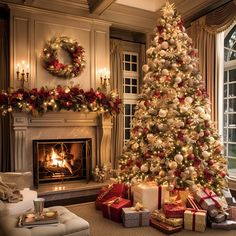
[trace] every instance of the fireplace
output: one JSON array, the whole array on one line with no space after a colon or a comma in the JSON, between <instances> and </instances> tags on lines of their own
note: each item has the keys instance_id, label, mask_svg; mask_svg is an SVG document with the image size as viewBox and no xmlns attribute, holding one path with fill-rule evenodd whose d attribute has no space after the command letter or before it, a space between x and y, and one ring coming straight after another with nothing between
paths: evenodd
<instances>
[{"instance_id":1,"label":"fireplace","mask_svg":"<svg viewBox=\"0 0 236 236\"><path fill-rule=\"evenodd\" d=\"M34 184L37 188L40 184L44 183L60 181L68 181L82 179L86 179L88 183L91 176L92 142L92 138L83 138L81 139L71 139L37 140L33 140L33 162Z\"/></svg>"}]
</instances>

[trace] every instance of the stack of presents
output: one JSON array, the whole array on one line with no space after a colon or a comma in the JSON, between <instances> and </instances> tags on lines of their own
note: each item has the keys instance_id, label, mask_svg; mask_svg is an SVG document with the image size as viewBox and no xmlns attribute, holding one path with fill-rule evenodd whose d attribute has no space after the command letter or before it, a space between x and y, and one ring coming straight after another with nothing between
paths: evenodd
<instances>
[{"instance_id":1,"label":"stack of presents","mask_svg":"<svg viewBox=\"0 0 236 236\"><path fill-rule=\"evenodd\" d=\"M190 190L174 190L170 191L167 185L158 186L153 183L142 183L136 186L128 187L126 185L115 183L101 189L95 202L96 209L102 211L104 217L116 222L123 222L124 227L130 227L151 226L167 234L178 232L183 229L201 232L204 232L207 226L217 229L226 229L224 230L236 229L236 203L229 190L230 189L223 190L223 196L218 196L211 190L196 187Z\"/></svg>"}]
</instances>

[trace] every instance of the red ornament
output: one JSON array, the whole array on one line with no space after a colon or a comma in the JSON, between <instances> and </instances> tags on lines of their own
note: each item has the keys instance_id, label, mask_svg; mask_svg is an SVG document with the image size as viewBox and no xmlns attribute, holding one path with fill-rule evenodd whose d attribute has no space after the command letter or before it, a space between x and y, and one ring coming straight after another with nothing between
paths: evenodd
<instances>
[{"instance_id":1,"label":"red ornament","mask_svg":"<svg viewBox=\"0 0 236 236\"><path fill-rule=\"evenodd\" d=\"M226 173L222 171L220 174L222 178L225 178L226 174Z\"/></svg>"},{"instance_id":2,"label":"red ornament","mask_svg":"<svg viewBox=\"0 0 236 236\"><path fill-rule=\"evenodd\" d=\"M208 130L207 130L205 131L204 132L204 136L207 137L212 133Z\"/></svg>"},{"instance_id":3,"label":"red ornament","mask_svg":"<svg viewBox=\"0 0 236 236\"><path fill-rule=\"evenodd\" d=\"M203 122L205 123L205 127L208 128L210 127L210 125L209 121L208 121Z\"/></svg>"},{"instance_id":4,"label":"red ornament","mask_svg":"<svg viewBox=\"0 0 236 236\"><path fill-rule=\"evenodd\" d=\"M208 165L211 166L214 164L214 161L210 159L208 162Z\"/></svg>"},{"instance_id":5,"label":"red ornament","mask_svg":"<svg viewBox=\"0 0 236 236\"><path fill-rule=\"evenodd\" d=\"M190 160L194 160L195 156L193 153L190 154L186 157Z\"/></svg>"},{"instance_id":6,"label":"red ornament","mask_svg":"<svg viewBox=\"0 0 236 236\"><path fill-rule=\"evenodd\" d=\"M158 155L161 159L163 159L165 155L164 152L158 152L157 156Z\"/></svg>"},{"instance_id":7,"label":"red ornament","mask_svg":"<svg viewBox=\"0 0 236 236\"><path fill-rule=\"evenodd\" d=\"M191 124L192 123L192 119L191 118L187 118L186 120L186 124Z\"/></svg>"},{"instance_id":8,"label":"red ornament","mask_svg":"<svg viewBox=\"0 0 236 236\"><path fill-rule=\"evenodd\" d=\"M220 147L217 147L215 150L216 155L217 154L220 154L222 150Z\"/></svg>"}]
</instances>

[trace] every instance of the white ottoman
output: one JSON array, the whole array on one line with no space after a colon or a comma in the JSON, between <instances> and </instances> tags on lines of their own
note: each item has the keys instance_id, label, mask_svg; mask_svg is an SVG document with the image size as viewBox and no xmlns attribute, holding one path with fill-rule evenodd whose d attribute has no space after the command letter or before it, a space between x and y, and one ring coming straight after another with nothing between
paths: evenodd
<instances>
[{"instance_id":1,"label":"white ottoman","mask_svg":"<svg viewBox=\"0 0 236 236\"><path fill-rule=\"evenodd\" d=\"M71 212L66 208L62 206L55 206L53 207L46 208L46 210L56 210L58 213L59 220L59 224L55 225L41 225L30 229L28 228L23 228L13 227L13 225L16 225L16 221L17 223L16 217L11 216L11 218L8 217L5 221L6 222L5 226L8 226L4 231L2 234L0 226L0 235L3 236L88 236L90 235L89 224L89 223L80 217ZM4 218L1 223L4 224ZM9 232L5 235L4 232Z\"/></svg>"}]
</instances>

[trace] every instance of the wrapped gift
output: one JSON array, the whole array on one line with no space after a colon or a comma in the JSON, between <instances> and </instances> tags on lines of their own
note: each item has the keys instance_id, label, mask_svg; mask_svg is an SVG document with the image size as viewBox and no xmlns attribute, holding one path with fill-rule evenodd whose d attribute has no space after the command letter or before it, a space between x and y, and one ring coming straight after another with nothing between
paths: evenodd
<instances>
[{"instance_id":1,"label":"wrapped gift","mask_svg":"<svg viewBox=\"0 0 236 236\"><path fill-rule=\"evenodd\" d=\"M183 218L167 218L163 212L159 210L154 210L152 214L151 215L152 218L165 223L172 226L182 226L183 224Z\"/></svg>"},{"instance_id":2,"label":"wrapped gift","mask_svg":"<svg viewBox=\"0 0 236 236\"><path fill-rule=\"evenodd\" d=\"M129 207L131 207L131 203L130 200L121 198L119 197L113 197L108 200L104 202L103 201L102 208L103 216L117 222L121 222L121 220L122 208Z\"/></svg>"},{"instance_id":3,"label":"wrapped gift","mask_svg":"<svg viewBox=\"0 0 236 236\"><path fill-rule=\"evenodd\" d=\"M184 213L186 208L179 200L179 202L173 203L165 203L163 207L163 209L164 213L167 218L182 218L184 217Z\"/></svg>"},{"instance_id":4,"label":"wrapped gift","mask_svg":"<svg viewBox=\"0 0 236 236\"><path fill-rule=\"evenodd\" d=\"M226 221L219 223L212 222L211 225L212 228L217 229L232 230L234 229L235 231L236 227L236 222L231 220L226 220Z\"/></svg>"},{"instance_id":5,"label":"wrapped gift","mask_svg":"<svg viewBox=\"0 0 236 236\"><path fill-rule=\"evenodd\" d=\"M143 183L133 187L133 196L134 204L138 202L142 202L145 208L149 209L151 212L156 209L161 209L164 202L164 199L167 200L169 199L169 195L168 186L166 185L158 186L154 183Z\"/></svg>"},{"instance_id":6,"label":"wrapped gift","mask_svg":"<svg viewBox=\"0 0 236 236\"><path fill-rule=\"evenodd\" d=\"M123 208L122 211L122 220L125 227L132 227L147 226L149 225L150 215L150 211L147 209L142 209L138 211L133 207L129 208Z\"/></svg>"},{"instance_id":7,"label":"wrapped gift","mask_svg":"<svg viewBox=\"0 0 236 236\"><path fill-rule=\"evenodd\" d=\"M189 198L190 194L189 190L181 189L175 189L171 191L170 190L170 195L172 195L172 197L175 195L176 200L181 200L181 201L186 207L188 196Z\"/></svg>"},{"instance_id":8,"label":"wrapped gift","mask_svg":"<svg viewBox=\"0 0 236 236\"><path fill-rule=\"evenodd\" d=\"M231 220L232 220L236 221L236 207L234 206L230 206L228 210L226 211L229 213L229 217L227 217Z\"/></svg>"},{"instance_id":9,"label":"wrapped gift","mask_svg":"<svg viewBox=\"0 0 236 236\"><path fill-rule=\"evenodd\" d=\"M201 210L202 209L198 202L193 198L194 197L189 195L187 198L186 205L189 209L190 208L197 210Z\"/></svg>"},{"instance_id":10,"label":"wrapped gift","mask_svg":"<svg viewBox=\"0 0 236 236\"><path fill-rule=\"evenodd\" d=\"M201 210L191 209L187 208L184 213L184 228L188 230L196 231L200 232L204 232L206 228L206 219L207 213L205 210Z\"/></svg>"},{"instance_id":11,"label":"wrapped gift","mask_svg":"<svg viewBox=\"0 0 236 236\"><path fill-rule=\"evenodd\" d=\"M194 196L197 201L204 210L210 210L214 208L222 208L219 198L212 190L208 189L207 188L203 190L204 189L197 188L194 192Z\"/></svg>"},{"instance_id":12,"label":"wrapped gift","mask_svg":"<svg viewBox=\"0 0 236 236\"><path fill-rule=\"evenodd\" d=\"M207 211L210 217L214 218L215 217L218 215L218 210L214 208L215 209L211 209Z\"/></svg>"},{"instance_id":13,"label":"wrapped gift","mask_svg":"<svg viewBox=\"0 0 236 236\"><path fill-rule=\"evenodd\" d=\"M172 226L165 223L157 220L151 217L150 221L150 225L155 228L165 233L166 234L170 234L174 233L179 232L182 230L182 226Z\"/></svg>"},{"instance_id":14,"label":"wrapped gift","mask_svg":"<svg viewBox=\"0 0 236 236\"><path fill-rule=\"evenodd\" d=\"M225 221L227 217L226 218L226 214L222 213L221 213L219 214L218 214L214 217L212 219L213 222L220 223Z\"/></svg>"},{"instance_id":15,"label":"wrapped gift","mask_svg":"<svg viewBox=\"0 0 236 236\"><path fill-rule=\"evenodd\" d=\"M225 189L223 189L221 190L224 197L226 201L229 205L233 203L233 197L231 193L229 188Z\"/></svg>"},{"instance_id":16,"label":"wrapped gift","mask_svg":"<svg viewBox=\"0 0 236 236\"><path fill-rule=\"evenodd\" d=\"M97 210L101 210L102 206L102 203L106 201L112 197L120 197L124 198L125 196L125 191L126 189L124 184L112 184L107 186L106 186L101 189L96 199L95 204Z\"/></svg>"}]
</instances>

